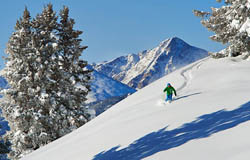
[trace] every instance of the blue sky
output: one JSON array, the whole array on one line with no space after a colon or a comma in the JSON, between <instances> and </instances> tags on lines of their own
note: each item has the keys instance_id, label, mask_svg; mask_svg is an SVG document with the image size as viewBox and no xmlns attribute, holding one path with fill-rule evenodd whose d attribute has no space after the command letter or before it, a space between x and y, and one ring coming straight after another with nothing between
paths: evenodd
<instances>
[{"instance_id":1,"label":"blue sky","mask_svg":"<svg viewBox=\"0 0 250 160\"><path fill-rule=\"evenodd\" d=\"M56 12L57 12L65 5L69 7L70 11L70 17L76 20L75 28L84 31L81 37L83 40L83 45L87 45L89 48L83 52L82 58L92 63L97 63L106 60L110 60L119 56L131 53L137 53L147 49L151 49L156 46L162 41L168 38L176 36L190 44L210 51L217 51L225 48L221 44L211 41L208 37L214 33L210 32L200 24L200 19L192 14L192 10L195 9L210 11L210 7L218 7L222 4L216 2L216 0L204 0L200 1L196 0L49 0L9 0L3 2L0 7L1 22L0 27L0 57L5 56L4 52L6 44L12 32L13 32L16 21L21 16L25 6L27 6L30 12L32 17L41 12L44 6L50 2L52 3ZM4 66L2 57L0 60L0 69Z\"/></svg>"}]
</instances>

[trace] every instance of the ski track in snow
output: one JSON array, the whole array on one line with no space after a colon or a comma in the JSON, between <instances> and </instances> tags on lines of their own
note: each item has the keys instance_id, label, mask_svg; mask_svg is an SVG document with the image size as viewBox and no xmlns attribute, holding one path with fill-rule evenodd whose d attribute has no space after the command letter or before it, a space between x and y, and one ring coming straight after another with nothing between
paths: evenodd
<instances>
[{"instance_id":1,"label":"ski track in snow","mask_svg":"<svg viewBox=\"0 0 250 160\"><path fill-rule=\"evenodd\" d=\"M183 77L184 81L182 85L176 90L178 94L180 92L181 94L181 91L188 87L191 83L192 77L192 73L194 70L194 69L198 70L203 63L210 58L208 57L206 58L205 58L194 63L194 64L189 67L185 68L180 72L180 76ZM156 103L157 106L163 106L167 104L165 101L165 95L163 95L161 99L159 99ZM177 99L174 96L173 100ZM177 95L182 95L180 94L179 94Z\"/></svg>"},{"instance_id":2,"label":"ski track in snow","mask_svg":"<svg viewBox=\"0 0 250 160\"><path fill-rule=\"evenodd\" d=\"M183 84L176 90L179 92L183 90L183 89L189 87L187 86L191 83L192 77L192 71L195 69L199 69L200 67L203 63L205 61L209 59L209 57L205 58L199 61L194 63L194 64L189 67L182 70L180 74L180 76L182 76L184 80Z\"/></svg>"}]
</instances>

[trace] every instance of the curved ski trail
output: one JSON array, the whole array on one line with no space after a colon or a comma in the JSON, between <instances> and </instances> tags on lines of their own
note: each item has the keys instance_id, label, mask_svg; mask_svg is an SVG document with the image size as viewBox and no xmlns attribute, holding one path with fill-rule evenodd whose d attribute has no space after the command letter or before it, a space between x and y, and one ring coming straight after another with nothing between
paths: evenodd
<instances>
[{"instance_id":1,"label":"curved ski trail","mask_svg":"<svg viewBox=\"0 0 250 160\"><path fill-rule=\"evenodd\" d=\"M192 70L193 72L194 68L199 69L200 67L203 63L205 61L209 59L209 57L208 57L206 58L205 58L196 62L190 66L186 68L185 68L180 72L180 76L182 76L184 80L183 84L177 89L178 92L182 92L181 91L189 86L193 77L192 76Z\"/></svg>"},{"instance_id":2,"label":"curved ski trail","mask_svg":"<svg viewBox=\"0 0 250 160\"><path fill-rule=\"evenodd\" d=\"M188 87L191 83L191 81L193 77L192 78L192 73L195 68L198 70L203 63L205 61L209 59L209 57L202 59L196 62L190 66L186 67L186 68L184 67L180 72L180 76L183 77L184 81L182 85L178 88L176 89L177 93L177 97L174 97L173 100L173 101L177 99L176 98L178 99L179 95L181 95L181 92ZM162 106L168 103L165 102L165 94L162 95L163 101L162 99L157 101L157 104L158 106Z\"/></svg>"}]
</instances>

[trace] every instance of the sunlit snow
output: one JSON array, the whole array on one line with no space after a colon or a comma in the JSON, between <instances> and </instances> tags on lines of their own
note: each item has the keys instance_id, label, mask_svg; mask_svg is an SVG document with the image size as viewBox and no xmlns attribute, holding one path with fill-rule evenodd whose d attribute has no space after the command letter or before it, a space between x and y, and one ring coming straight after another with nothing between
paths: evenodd
<instances>
[{"instance_id":1,"label":"sunlit snow","mask_svg":"<svg viewBox=\"0 0 250 160\"><path fill-rule=\"evenodd\" d=\"M156 81L128 97L82 127L21 159L24 160L115 160L137 160L141 159L154 160L184 160L188 159L197 160L244 160L249 159L250 155L249 149L250 145L249 132L250 134L250 75L250 65L249 61L244 61L239 58L232 58L216 59L206 58L191 64L168 75ZM164 99L163 89L169 81L177 90L177 96L171 104L163 105L157 105L157 102Z\"/></svg>"}]
</instances>

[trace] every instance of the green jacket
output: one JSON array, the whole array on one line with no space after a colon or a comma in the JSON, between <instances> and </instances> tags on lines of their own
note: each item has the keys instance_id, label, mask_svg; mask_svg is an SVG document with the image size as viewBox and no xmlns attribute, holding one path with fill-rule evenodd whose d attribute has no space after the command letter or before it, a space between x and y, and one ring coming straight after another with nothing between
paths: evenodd
<instances>
[{"instance_id":1,"label":"green jacket","mask_svg":"<svg viewBox=\"0 0 250 160\"><path fill-rule=\"evenodd\" d=\"M171 85L169 88L169 86L165 88L164 91L164 93L165 91L167 95L173 94L173 91L176 97L176 91Z\"/></svg>"}]
</instances>

